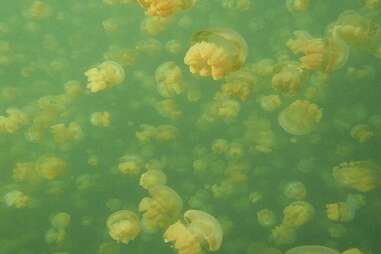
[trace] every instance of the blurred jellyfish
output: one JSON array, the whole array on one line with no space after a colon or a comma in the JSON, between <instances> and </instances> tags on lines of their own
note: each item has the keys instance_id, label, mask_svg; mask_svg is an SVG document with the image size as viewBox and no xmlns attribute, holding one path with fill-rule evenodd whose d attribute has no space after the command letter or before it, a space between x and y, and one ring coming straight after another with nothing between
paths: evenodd
<instances>
[{"instance_id":1,"label":"blurred jellyfish","mask_svg":"<svg viewBox=\"0 0 381 254\"><path fill-rule=\"evenodd\" d=\"M303 12L307 10L310 5L310 0L286 0L286 4L288 11L293 12Z\"/></svg>"},{"instance_id":2,"label":"blurred jellyfish","mask_svg":"<svg viewBox=\"0 0 381 254\"><path fill-rule=\"evenodd\" d=\"M90 121L93 126L102 127L106 127L110 126L111 122L111 114L108 112L93 112L90 117Z\"/></svg>"},{"instance_id":3,"label":"blurred jellyfish","mask_svg":"<svg viewBox=\"0 0 381 254\"><path fill-rule=\"evenodd\" d=\"M365 205L365 200L363 195L359 194L349 194L345 202L340 202L328 204L326 206L326 212L328 219L329 219L336 222L348 222L353 220L358 209Z\"/></svg>"},{"instance_id":4,"label":"blurred jellyfish","mask_svg":"<svg viewBox=\"0 0 381 254\"><path fill-rule=\"evenodd\" d=\"M279 70L272 78L272 87L275 91L283 94L293 96L291 95L296 95L299 91L303 81L305 80L305 74L303 70L297 63L290 62L288 63L283 65Z\"/></svg>"},{"instance_id":5,"label":"blurred jellyfish","mask_svg":"<svg viewBox=\"0 0 381 254\"><path fill-rule=\"evenodd\" d=\"M222 78L230 72L238 70L245 62L247 55L247 45L244 39L237 32L227 29L208 29L210 30L201 31L193 35L192 40L192 46L186 54L184 61L189 67L191 73L196 74L203 77L210 76L215 80Z\"/></svg>"},{"instance_id":6,"label":"blurred jellyfish","mask_svg":"<svg viewBox=\"0 0 381 254\"><path fill-rule=\"evenodd\" d=\"M56 229L66 229L70 223L71 219L71 215L65 212L60 212L58 213L53 215L50 219L51 225Z\"/></svg>"},{"instance_id":7,"label":"blurred jellyfish","mask_svg":"<svg viewBox=\"0 0 381 254\"><path fill-rule=\"evenodd\" d=\"M327 254L341 254L338 251L324 246L312 245L306 245L304 246L299 246L288 250L285 254Z\"/></svg>"},{"instance_id":8,"label":"blurred jellyfish","mask_svg":"<svg viewBox=\"0 0 381 254\"><path fill-rule=\"evenodd\" d=\"M30 200L29 196L18 190L15 190L5 193L4 197L3 197L5 205L8 207L20 208L24 208L28 206L30 202Z\"/></svg>"},{"instance_id":9,"label":"blurred jellyfish","mask_svg":"<svg viewBox=\"0 0 381 254\"><path fill-rule=\"evenodd\" d=\"M311 204L307 202L303 201L294 201L286 207L283 211L283 217L282 224L285 225L292 227L298 227L303 225L311 221L313 218L315 214L315 210Z\"/></svg>"},{"instance_id":10,"label":"blurred jellyfish","mask_svg":"<svg viewBox=\"0 0 381 254\"><path fill-rule=\"evenodd\" d=\"M140 223L138 217L133 212L126 210L119 210L108 217L106 224L111 238L118 242L120 242L124 244L128 244L130 240L134 240L138 236L140 232Z\"/></svg>"},{"instance_id":11,"label":"blurred jellyfish","mask_svg":"<svg viewBox=\"0 0 381 254\"><path fill-rule=\"evenodd\" d=\"M274 212L272 210L266 209L262 209L258 211L256 215L257 215L257 220L260 225L264 227L270 227L274 226L277 220L276 221L276 216Z\"/></svg>"},{"instance_id":12,"label":"blurred jellyfish","mask_svg":"<svg viewBox=\"0 0 381 254\"><path fill-rule=\"evenodd\" d=\"M353 161L351 162L344 162L337 166L333 168L333 175L337 183L342 186L362 192L368 192L380 185L381 181L379 169L376 165L370 162L366 161Z\"/></svg>"},{"instance_id":13,"label":"blurred jellyfish","mask_svg":"<svg viewBox=\"0 0 381 254\"><path fill-rule=\"evenodd\" d=\"M182 74L181 70L175 62L164 62L158 67L157 68L155 72L155 77L157 85L157 88L160 95L167 98L172 97L181 93L184 89L182 79Z\"/></svg>"},{"instance_id":14,"label":"blurred jellyfish","mask_svg":"<svg viewBox=\"0 0 381 254\"><path fill-rule=\"evenodd\" d=\"M351 128L350 133L352 137L353 138L360 143L364 143L370 140L374 135L374 133L367 124L357 124Z\"/></svg>"},{"instance_id":15,"label":"blurred jellyfish","mask_svg":"<svg viewBox=\"0 0 381 254\"><path fill-rule=\"evenodd\" d=\"M290 134L295 135L305 135L311 133L317 126L321 119L322 115L321 109L317 105L310 102L306 100L297 100L292 103L280 113L278 117L278 121L280 125L284 130Z\"/></svg>"},{"instance_id":16,"label":"blurred jellyfish","mask_svg":"<svg viewBox=\"0 0 381 254\"><path fill-rule=\"evenodd\" d=\"M205 212L198 210L189 210L184 213L185 224L180 221L178 221L168 227L164 234L165 242L169 242L173 244L173 247L177 250L178 254L185 254L190 253L199 254L203 253L204 246L210 251L217 251L221 246L223 239L223 232L220 224L216 218Z\"/></svg>"},{"instance_id":17,"label":"blurred jellyfish","mask_svg":"<svg viewBox=\"0 0 381 254\"><path fill-rule=\"evenodd\" d=\"M66 164L65 160L62 159L54 156L43 156L38 159L36 163L36 171L38 175L44 179L51 180L63 175L66 173L67 164Z\"/></svg>"},{"instance_id":18,"label":"blurred jellyfish","mask_svg":"<svg viewBox=\"0 0 381 254\"><path fill-rule=\"evenodd\" d=\"M279 95L271 94L273 95L262 96L260 97L259 102L262 109L267 112L271 112L277 109L281 106L281 99Z\"/></svg>"},{"instance_id":19,"label":"blurred jellyfish","mask_svg":"<svg viewBox=\"0 0 381 254\"><path fill-rule=\"evenodd\" d=\"M148 190L151 196L152 197L146 197L141 200L139 204L139 211L143 213L142 223L145 229L149 231L165 227L175 220L176 220L182 209L183 203L181 198L174 190L167 186L163 185L156 185L149 189Z\"/></svg>"},{"instance_id":20,"label":"blurred jellyfish","mask_svg":"<svg viewBox=\"0 0 381 254\"><path fill-rule=\"evenodd\" d=\"M118 166L119 171L124 174L138 174L141 170L143 166L143 161L139 156L131 154L127 154L120 158Z\"/></svg>"},{"instance_id":21,"label":"blurred jellyfish","mask_svg":"<svg viewBox=\"0 0 381 254\"><path fill-rule=\"evenodd\" d=\"M92 68L85 72L86 77L87 75L88 81L87 88L93 93L101 91L107 88L113 87L119 85L124 81L125 77L125 73L123 67L117 63L112 61L105 61L97 66Z\"/></svg>"},{"instance_id":22,"label":"blurred jellyfish","mask_svg":"<svg viewBox=\"0 0 381 254\"><path fill-rule=\"evenodd\" d=\"M284 191L284 195L288 198L294 200L302 200L306 198L307 192L305 186L302 182L290 182L286 184L283 191Z\"/></svg>"},{"instance_id":23,"label":"blurred jellyfish","mask_svg":"<svg viewBox=\"0 0 381 254\"><path fill-rule=\"evenodd\" d=\"M165 17L174 15L179 11L181 11L189 9L193 7L196 2L196 0L137 0L138 3L146 10L146 14L150 16L156 16Z\"/></svg>"},{"instance_id":24,"label":"blurred jellyfish","mask_svg":"<svg viewBox=\"0 0 381 254\"><path fill-rule=\"evenodd\" d=\"M167 180L167 177L161 170L151 169L141 175L139 182L139 185L143 187L144 189L148 190L158 185L165 185Z\"/></svg>"}]
</instances>

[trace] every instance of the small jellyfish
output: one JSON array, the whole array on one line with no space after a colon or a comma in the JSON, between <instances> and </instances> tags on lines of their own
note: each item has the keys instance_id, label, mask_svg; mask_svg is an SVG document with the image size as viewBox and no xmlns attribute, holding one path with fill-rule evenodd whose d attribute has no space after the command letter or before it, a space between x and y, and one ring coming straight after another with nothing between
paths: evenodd
<instances>
[{"instance_id":1,"label":"small jellyfish","mask_svg":"<svg viewBox=\"0 0 381 254\"><path fill-rule=\"evenodd\" d=\"M227 140L223 139L218 139L214 140L211 146L211 150L216 154L222 154L226 153L229 148L229 144L228 144Z\"/></svg>"},{"instance_id":2,"label":"small jellyfish","mask_svg":"<svg viewBox=\"0 0 381 254\"><path fill-rule=\"evenodd\" d=\"M298 63L290 62L280 68L278 72L273 75L272 80L272 87L275 91L283 94L292 96L298 93L305 78L305 73Z\"/></svg>"},{"instance_id":3,"label":"small jellyfish","mask_svg":"<svg viewBox=\"0 0 381 254\"><path fill-rule=\"evenodd\" d=\"M286 0L286 4L288 11L292 13L295 12L303 12L307 10L310 5L310 0Z\"/></svg>"},{"instance_id":4,"label":"small jellyfish","mask_svg":"<svg viewBox=\"0 0 381 254\"><path fill-rule=\"evenodd\" d=\"M56 178L65 174L67 166L66 161L60 158L53 156L43 156L38 159L36 163L36 171L38 175L44 179L51 180L55 179Z\"/></svg>"},{"instance_id":5,"label":"small jellyfish","mask_svg":"<svg viewBox=\"0 0 381 254\"><path fill-rule=\"evenodd\" d=\"M210 76L215 80L220 79L229 73L237 70L243 65L246 60L247 54L247 45L244 39L237 32L227 29L208 29L210 30L201 31L193 35L192 40L192 46L187 52L184 59L184 63L189 66L191 73L204 77Z\"/></svg>"},{"instance_id":6,"label":"small jellyfish","mask_svg":"<svg viewBox=\"0 0 381 254\"><path fill-rule=\"evenodd\" d=\"M285 225L292 227L298 227L303 225L311 221L313 218L315 214L315 210L311 204L307 202L303 201L294 201L286 207L283 211L283 217L282 224Z\"/></svg>"},{"instance_id":7,"label":"small jellyfish","mask_svg":"<svg viewBox=\"0 0 381 254\"><path fill-rule=\"evenodd\" d=\"M182 74L181 70L175 62L164 62L158 67L157 68L155 72L155 79L157 84L157 88L160 95L166 98L172 97L181 93L184 89L182 79Z\"/></svg>"},{"instance_id":8,"label":"small jellyfish","mask_svg":"<svg viewBox=\"0 0 381 254\"><path fill-rule=\"evenodd\" d=\"M93 126L102 127L109 127L111 123L111 114L108 112L93 112L90 117L90 121Z\"/></svg>"},{"instance_id":9,"label":"small jellyfish","mask_svg":"<svg viewBox=\"0 0 381 254\"><path fill-rule=\"evenodd\" d=\"M120 242L124 244L128 244L130 240L134 240L138 236L140 232L140 224L139 219L136 214L130 211L126 210L119 210L108 217L106 224L111 238L118 242Z\"/></svg>"},{"instance_id":10,"label":"small jellyfish","mask_svg":"<svg viewBox=\"0 0 381 254\"><path fill-rule=\"evenodd\" d=\"M290 134L295 135L305 135L310 133L316 129L318 123L320 122L322 115L321 109L317 105L310 102L306 100L297 100L292 103L286 108L278 115L278 121L280 125L284 130Z\"/></svg>"},{"instance_id":11,"label":"small jellyfish","mask_svg":"<svg viewBox=\"0 0 381 254\"><path fill-rule=\"evenodd\" d=\"M257 220L260 225L264 227L273 227L276 222L276 217L275 213L271 210L267 209L261 209L261 210L257 212Z\"/></svg>"},{"instance_id":12,"label":"small jellyfish","mask_svg":"<svg viewBox=\"0 0 381 254\"><path fill-rule=\"evenodd\" d=\"M87 76L88 81L87 88L91 91L89 92L95 93L103 90L107 88L113 87L119 85L124 81L125 77L125 73L123 67L119 64L115 62L111 61L105 61L97 66L92 68L85 72L86 77Z\"/></svg>"},{"instance_id":13,"label":"small jellyfish","mask_svg":"<svg viewBox=\"0 0 381 254\"><path fill-rule=\"evenodd\" d=\"M196 0L137 0L137 1L146 11L146 15L152 16L156 16L165 17L175 15L177 12L187 10L193 7L196 2Z\"/></svg>"},{"instance_id":14,"label":"small jellyfish","mask_svg":"<svg viewBox=\"0 0 381 254\"><path fill-rule=\"evenodd\" d=\"M337 183L342 186L362 192L368 192L380 185L381 181L379 170L377 166L370 162L364 161L355 161L351 162L345 162L333 168L333 175Z\"/></svg>"},{"instance_id":15,"label":"small jellyfish","mask_svg":"<svg viewBox=\"0 0 381 254\"><path fill-rule=\"evenodd\" d=\"M53 215L50 219L51 225L56 229L66 229L70 223L71 219L71 215L65 212L60 212L58 213Z\"/></svg>"},{"instance_id":16,"label":"small jellyfish","mask_svg":"<svg viewBox=\"0 0 381 254\"><path fill-rule=\"evenodd\" d=\"M5 205L9 207L19 208L23 208L27 207L30 203L30 197L28 196L24 193L18 190L12 190L14 191L7 192L3 197Z\"/></svg>"},{"instance_id":17,"label":"small jellyfish","mask_svg":"<svg viewBox=\"0 0 381 254\"><path fill-rule=\"evenodd\" d=\"M277 109L281 106L281 100L280 96L275 94L270 94L272 95L262 96L260 97L259 102L262 109L267 112L271 112Z\"/></svg>"},{"instance_id":18,"label":"small jellyfish","mask_svg":"<svg viewBox=\"0 0 381 254\"><path fill-rule=\"evenodd\" d=\"M119 171L124 174L138 174L141 170L143 166L143 161L139 156L131 154L127 154L120 158L118 166Z\"/></svg>"},{"instance_id":19,"label":"small jellyfish","mask_svg":"<svg viewBox=\"0 0 381 254\"><path fill-rule=\"evenodd\" d=\"M165 185L167 181L167 178L165 174L160 170L155 169L151 169L147 171L140 176L139 185L143 187L144 189L148 190L158 185Z\"/></svg>"},{"instance_id":20,"label":"small jellyfish","mask_svg":"<svg viewBox=\"0 0 381 254\"><path fill-rule=\"evenodd\" d=\"M151 196L152 197L146 197L141 200L139 204L139 211L143 213L142 223L146 230L152 231L156 229L163 228L170 224L177 218L181 211L183 206L183 202L181 198L174 190L169 187L165 185L156 185L149 189L148 190Z\"/></svg>"},{"instance_id":21,"label":"small jellyfish","mask_svg":"<svg viewBox=\"0 0 381 254\"><path fill-rule=\"evenodd\" d=\"M288 182L284 188L284 194L287 198L295 200L302 200L306 198L307 192L305 185L301 182Z\"/></svg>"},{"instance_id":22,"label":"small jellyfish","mask_svg":"<svg viewBox=\"0 0 381 254\"><path fill-rule=\"evenodd\" d=\"M189 210L184 213L185 224L180 221L178 221L168 227L164 234L165 242L170 242L178 252L178 254L189 254L187 253L199 254L203 253L203 247L206 245L209 251L217 251L221 246L223 239L223 230L218 220L208 213L198 210Z\"/></svg>"},{"instance_id":23,"label":"small jellyfish","mask_svg":"<svg viewBox=\"0 0 381 254\"><path fill-rule=\"evenodd\" d=\"M336 250L324 246L314 245L306 245L304 246L299 246L288 250L285 254L340 254L340 252Z\"/></svg>"},{"instance_id":24,"label":"small jellyfish","mask_svg":"<svg viewBox=\"0 0 381 254\"><path fill-rule=\"evenodd\" d=\"M364 143L368 141L373 137L374 137L374 133L371 129L367 124L357 124L351 128L350 133L352 137L353 138L360 143Z\"/></svg>"}]
</instances>

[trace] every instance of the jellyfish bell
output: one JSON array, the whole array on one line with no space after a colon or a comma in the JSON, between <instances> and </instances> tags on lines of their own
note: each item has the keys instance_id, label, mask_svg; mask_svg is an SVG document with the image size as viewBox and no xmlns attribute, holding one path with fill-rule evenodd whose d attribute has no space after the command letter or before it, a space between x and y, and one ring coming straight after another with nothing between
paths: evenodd
<instances>
[{"instance_id":1,"label":"jellyfish bell","mask_svg":"<svg viewBox=\"0 0 381 254\"><path fill-rule=\"evenodd\" d=\"M146 14L150 16L155 16L166 17L175 15L178 11L183 11L191 8L195 5L196 1L197 0L137 0L140 6L146 10Z\"/></svg>"},{"instance_id":2,"label":"jellyfish bell","mask_svg":"<svg viewBox=\"0 0 381 254\"><path fill-rule=\"evenodd\" d=\"M131 240L133 240L139 235L140 231L140 223L138 218L136 214L130 211L126 210L119 210L108 217L106 224L110 234L111 238L119 242L126 244Z\"/></svg>"},{"instance_id":3,"label":"jellyfish bell","mask_svg":"<svg viewBox=\"0 0 381 254\"><path fill-rule=\"evenodd\" d=\"M188 65L191 72L200 76L210 76L215 80L222 78L231 72L238 70L244 63L247 57L247 45L244 39L236 31L224 28L222 29L208 29L195 33L192 37L192 46L187 52L184 58L184 63Z\"/></svg>"},{"instance_id":4,"label":"jellyfish bell","mask_svg":"<svg viewBox=\"0 0 381 254\"><path fill-rule=\"evenodd\" d=\"M285 254L340 254L340 252L336 250L324 246L316 245L306 245L304 246L299 246L288 250Z\"/></svg>"},{"instance_id":5,"label":"jellyfish bell","mask_svg":"<svg viewBox=\"0 0 381 254\"><path fill-rule=\"evenodd\" d=\"M349 54L349 48L347 44L342 40L340 38L333 36L329 36L331 37L326 38L325 45L326 48L323 63L323 71L329 73L339 69L346 64Z\"/></svg>"}]
</instances>

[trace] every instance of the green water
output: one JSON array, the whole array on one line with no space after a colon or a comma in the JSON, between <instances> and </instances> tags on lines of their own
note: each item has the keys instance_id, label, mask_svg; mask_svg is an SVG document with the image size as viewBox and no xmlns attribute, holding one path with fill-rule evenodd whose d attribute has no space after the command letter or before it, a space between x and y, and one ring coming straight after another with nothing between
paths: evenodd
<instances>
[{"instance_id":1,"label":"green water","mask_svg":"<svg viewBox=\"0 0 381 254\"><path fill-rule=\"evenodd\" d=\"M180 5L165 17L153 17L158 9L146 10L134 0L2 0L0 4L0 254L107 254L180 253L162 236L179 220L205 253L211 248L207 239L184 220L184 213L191 209L203 211L216 218L223 231L223 242L215 253L228 254L281 254L294 247L305 245L322 245L341 252L355 247L364 254L381 254L381 108L381 62L381 0L313 0L299 11L286 6L286 0L199 0L183 11ZM202 78L197 70L192 73L184 57L201 41L221 47L225 61L220 67L227 73L213 79L210 73ZM110 215L120 210L132 211L139 219L140 232L126 244L109 233L106 223ZM183 202L168 209L173 197L155 199L155 187L143 188L145 173L153 171L167 177L155 186L167 185ZM104 61L123 69L125 77L118 81L106 80L101 91L92 92L92 85L100 81L89 70L100 72ZM150 212L159 214L154 220L142 206L141 199L154 196ZM297 38L295 31L303 31L305 40L292 50L291 42ZM60 213L70 219L64 225L55 225L53 217ZM284 126L279 119L289 111L290 126ZM161 72L157 68L170 61L170 67ZM211 60L200 64L210 71ZM195 35L200 32L208 35L201 40ZM186 1L174 0L165 2L179 4ZM259 214L269 214L264 220ZM313 42L319 45L307 48Z\"/></svg>"}]
</instances>

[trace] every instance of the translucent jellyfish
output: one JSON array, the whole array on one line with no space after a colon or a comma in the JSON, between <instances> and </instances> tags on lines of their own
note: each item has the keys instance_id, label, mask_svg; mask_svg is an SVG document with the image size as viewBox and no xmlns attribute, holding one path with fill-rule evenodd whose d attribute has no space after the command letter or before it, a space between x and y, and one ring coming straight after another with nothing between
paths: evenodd
<instances>
[{"instance_id":1,"label":"translucent jellyfish","mask_svg":"<svg viewBox=\"0 0 381 254\"><path fill-rule=\"evenodd\" d=\"M156 127L151 125L145 124L144 124L140 126L140 130L135 133L136 138L140 141L144 143L146 143L152 141L152 139L154 139L156 135Z\"/></svg>"},{"instance_id":2,"label":"translucent jellyfish","mask_svg":"<svg viewBox=\"0 0 381 254\"><path fill-rule=\"evenodd\" d=\"M89 92L95 93L103 90L107 88L113 87L119 85L124 81L125 77L125 73L123 67L119 64L115 62L111 61L105 61L97 66L92 68L85 72L86 77L87 76L88 81L87 88L91 91Z\"/></svg>"},{"instance_id":3,"label":"translucent jellyfish","mask_svg":"<svg viewBox=\"0 0 381 254\"><path fill-rule=\"evenodd\" d=\"M290 199L297 200L301 200L305 199L306 195L307 195L307 191L304 184L301 182L290 182L286 184L283 191L284 191L285 196Z\"/></svg>"},{"instance_id":4,"label":"translucent jellyfish","mask_svg":"<svg viewBox=\"0 0 381 254\"><path fill-rule=\"evenodd\" d=\"M78 123L74 122L70 122L66 127L66 125L62 123L53 125L50 128L53 135L54 142L59 145L64 145L71 142L80 140L83 136L83 132L81 127Z\"/></svg>"},{"instance_id":5,"label":"translucent jellyfish","mask_svg":"<svg viewBox=\"0 0 381 254\"><path fill-rule=\"evenodd\" d=\"M160 101L159 101L156 106L156 109L161 116L174 120L175 120L181 117L183 113L182 114L182 110L179 107L178 103L175 100L171 99L165 99Z\"/></svg>"},{"instance_id":6,"label":"translucent jellyfish","mask_svg":"<svg viewBox=\"0 0 381 254\"><path fill-rule=\"evenodd\" d=\"M358 124L354 126L351 129L350 133L352 137L360 143L364 143L368 141L373 137L374 137L374 133L367 124Z\"/></svg>"},{"instance_id":7,"label":"translucent jellyfish","mask_svg":"<svg viewBox=\"0 0 381 254\"><path fill-rule=\"evenodd\" d=\"M310 5L310 0L286 0L286 4L287 8L290 12L303 12L307 10Z\"/></svg>"},{"instance_id":8,"label":"translucent jellyfish","mask_svg":"<svg viewBox=\"0 0 381 254\"><path fill-rule=\"evenodd\" d=\"M347 222L352 221L355 217L357 210L364 206L365 206L366 202L365 201L365 197L361 194L349 194L344 202L340 202L332 203L326 205L326 212L328 219L329 219L336 222Z\"/></svg>"},{"instance_id":9,"label":"translucent jellyfish","mask_svg":"<svg viewBox=\"0 0 381 254\"><path fill-rule=\"evenodd\" d=\"M48 6L45 2L38 0L34 1L30 7L29 11L29 15L34 19L43 19L48 17L51 15L51 11L52 11L49 5Z\"/></svg>"},{"instance_id":10,"label":"translucent jellyfish","mask_svg":"<svg viewBox=\"0 0 381 254\"><path fill-rule=\"evenodd\" d=\"M171 20L170 18L163 17L159 17L153 16L155 17L148 16L143 19L140 27L142 31L150 36L156 36L161 33L165 31L169 25Z\"/></svg>"},{"instance_id":11,"label":"translucent jellyfish","mask_svg":"<svg viewBox=\"0 0 381 254\"><path fill-rule=\"evenodd\" d=\"M249 0L223 0L222 2L222 6L227 9L231 10L240 11L247 11L255 8L254 4Z\"/></svg>"},{"instance_id":12,"label":"translucent jellyfish","mask_svg":"<svg viewBox=\"0 0 381 254\"><path fill-rule=\"evenodd\" d=\"M298 227L303 225L309 222L313 219L315 212L315 210L311 204L307 202L303 201L294 201L286 207L283 211L283 217L282 224L293 227Z\"/></svg>"},{"instance_id":13,"label":"translucent jellyfish","mask_svg":"<svg viewBox=\"0 0 381 254\"><path fill-rule=\"evenodd\" d=\"M168 142L176 140L178 136L178 130L175 126L169 125L160 125L156 127L155 140L159 142Z\"/></svg>"},{"instance_id":14,"label":"translucent jellyfish","mask_svg":"<svg viewBox=\"0 0 381 254\"><path fill-rule=\"evenodd\" d=\"M296 95L299 91L302 84L305 79L305 74L302 68L296 63L290 62L288 63L283 65L279 70L272 78L272 88L277 92L287 95Z\"/></svg>"},{"instance_id":15,"label":"translucent jellyfish","mask_svg":"<svg viewBox=\"0 0 381 254\"><path fill-rule=\"evenodd\" d=\"M20 129L26 124L27 124L28 120L27 114L18 109L14 108L8 108L6 111L7 116L0 116L0 133L7 133L11 134L16 132Z\"/></svg>"},{"instance_id":16,"label":"translucent jellyfish","mask_svg":"<svg viewBox=\"0 0 381 254\"><path fill-rule=\"evenodd\" d=\"M355 161L351 162L345 162L340 164L340 165L333 168L333 175L337 183L342 186L362 192L368 192L380 185L381 181L379 169L376 165L370 162L366 161Z\"/></svg>"},{"instance_id":17,"label":"translucent jellyfish","mask_svg":"<svg viewBox=\"0 0 381 254\"><path fill-rule=\"evenodd\" d=\"M290 134L295 135L305 135L310 133L316 129L318 123L320 122L322 115L321 109L317 105L310 102L306 100L296 100L283 110L278 116L278 121L280 125L284 130Z\"/></svg>"},{"instance_id":18,"label":"translucent jellyfish","mask_svg":"<svg viewBox=\"0 0 381 254\"><path fill-rule=\"evenodd\" d=\"M243 65L246 60L247 54L247 45L244 39L236 32L228 29L211 29L199 32L193 35L192 40L192 46L185 55L184 63L188 65L191 73L196 74L203 77L210 76L215 80L220 79L229 73L237 70Z\"/></svg>"},{"instance_id":19,"label":"translucent jellyfish","mask_svg":"<svg viewBox=\"0 0 381 254\"><path fill-rule=\"evenodd\" d=\"M340 252L336 250L324 246L312 245L306 245L304 246L299 246L288 250L285 254L340 254Z\"/></svg>"},{"instance_id":20,"label":"translucent jellyfish","mask_svg":"<svg viewBox=\"0 0 381 254\"><path fill-rule=\"evenodd\" d=\"M350 248L352 249L348 249L342 252L342 254L364 254L360 249L356 248Z\"/></svg>"},{"instance_id":21,"label":"translucent jellyfish","mask_svg":"<svg viewBox=\"0 0 381 254\"><path fill-rule=\"evenodd\" d=\"M42 179L52 180L66 173L66 168L67 166L65 160L62 159L54 156L44 156L40 158L39 158L36 163L36 171L40 177L44 178Z\"/></svg>"},{"instance_id":22,"label":"translucent jellyfish","mask_svg":"<svg viewBox=\"0 0 381 254\"><path fill-rule=\"evenodd\" d=\"M276 221L276 217L275 213L271 210L267 209L262 209L258 211L256 215L257 215L257 220L260 225L264 227L270 227L275 225Z\"/></svg>"},{"instance_id":23,"label":"translucent jellyfish","mask_svg":"<svg viewBox=\"0 0 381 254\"><path fill-rule=\"evenodd\" d=\"M264 111L271 112L275 110L281 106L281 99L279 95L271 94L273 95L262 96L260 97L259 102L261 107Z\"/></svg>"},{"instance_id":24,"label":"translucent jellyfish","mask_svg":"<svg viewBox=\"0 0 381 254\"><path fill-rule=\"evenodd\" d=\"M139 156L132 154L127 154L120 158L118 166L119 171L124 174L138 174L141 170L143 166L143 161Z\"/></svg>"},{"instance_id":25,"label":"translucent jellyfish","mask_svg":"<svg viewBox=\"0 0 381 254\"><path fill-rule=\"evenodd\" d=\"M82 90L81 83L78 81L74 80L70 80L64 84L64 88L65 94L72 98L75 98L79 96L83 93L83 88Z\"/></svg>"},{"instance_id":26,"label":"translucent jellyfish","mask_svg":"<svg viewBox=\"0 0 381 254\"><path fill-rule=\"evenodd\" d=\"M229 149L229 145L227 140L223 139L218 139L214 140L211 146L212 151L217 154L224 154Z\"/></svg>"},{"instance_id":27,"label":"translucent jellyfish","mask_svg":"<svg viewBox=\"0 0 381 254\"><path fill-rule=\"evenodd\" d=\"M61 212L54 215L50 218L51 226L57 229L66 229L70 223L71 219L71 215L65 212Z\"/></svg>"},{"instance_id":28,"label":"translucent jellyfish","mask_svg":"<svg viewBox=\"0 0 381 254\"><path fill-rule=\"evenodd\" d=\"M196 2L196 0L137 0L137 1L146 11L146 15L152 16L156 16L165 17L174 15L179 11L181 11L189 9L193 7Z\"/></svg>"},{"instance_id":29,"label":"translucent jellyfish","mask_svg":"<svg viewBox=\"0 0 381 254\"><path fill-rule=\"evenodd\" d=\"M12 176L15 181L20 181L37 182L40 178L40 177L37 173L35 167L35 163L33 162L25 162L21 163L16 163L16 165L14 169L13 170L13 174Z\"/></svg>"},{"instance_id":30,"label":"translucent jellyfish","mask_svg":"<svg viewBox=\"0 0 381 254\"><path fill-rule=\"evenodd\" d=\"M282 224L273 228L271 232L271 239L277 244L289 244L295 242L297 238L297 233L296 228L288 225Z\"/></svg>"},{"instance_id":31,"label":"translucent jellyfish","mask_svg":"<svg viewBox=\"0 0 381 254\"><path fill-rule=\"evenodd\" d=\"M172 97L179 94L184 90L182 78L182 74L181 70L175 62L164 62L156 69L155 73L155 77L157 85L157 88L160 95L167 98Z\"/></svg>"},{"instance_id":32,"label":"translucent jellyfish","mask_svg":"<svg viewBox=\"0 0 381 254\"><path fill-rule=\"evenodd\" d=\"M108 112L95 112L91 114L90 121L93 126L102 127L106 127L110 126L111 122L111 114Z\"/></svg>"},{"instance_id":33,"label":"translucent jellyfish","mask_svg":"<svg viewBox=\"0 0 381 254\"><path fill-rule=\"evenodd\" d=\"M20 208L24 208L28 206L30 202L30 200L29 196L18 190L15 190L5 193L4 197L3 197L5 205L9 207Z\"/></svg>"},{"instance_id":34,"label":"translucent jellyfish","mask_svg":"<svg viewBox=\"0 0 381 254\"><path fill-rule=\"evenodd\" d=\"M182 210L183 204L181 197L171 188L165 185L158 185L153 187L148 190L151 196L143 198L139 204L139 211L143 213L143 217L142 221L143 225L146 229L150 231L161 228L164 228L175 220L176 220Z\"/></svg>"},{"instance_id":35,"label":"translucent jellyfish","mask_svg":"<svg viewBox=\"0 0 381 254\"><path fill-rule=\"evenodd\" d=\"M125 244L129 244L129 241L133 240L139 235L140 231L140 224L139 219L136 214L130 211L126 210L119 210L108 217L106 224L111 238L118 242Z\"/></svg>"},{"instance_id":36,"label":"translucent jellyfish","mask_svg":"<svg viewBox=\"0 0 381 254\"><path fill-rule=\"evenodd\" d=\"M198 254L203 253L202 249L206 245L209 251L217 251L221 246L223 239L223 231L218 220L208 213L198 210L189 210L184 213L185 224L180 221L178 221L168 227L164 234L165 242L169 242L173 244L173 247L177 250L178 254L191 254L189 253Z\"/></svg>"},{"instance_id":37,"label":"translucent jellyfish","mask_svg":"<svg viewBox=\"0 0 381 254\"><path fill-rule=\"evenodd\" d=\"M143 187L144 189L148 190L153 187L160 185L165 185L167 181L167 178L163 171L155 169L151 169L142 174L139 181L139 185Z\"/></svg>"},{"instance_id":38,"label":"translucent jellyfish","mask_svg":"<svg viewBox=\"0 0 381 254\"><path fill-rule=\"evenodd\" d=\"M241 110L241 104L237 101L233 99L225 98L220 98L222 99L217 99L215 106L216 106L216 116L221 119L225 121L231 121L235 119L238 115Z\"/></svg>"}]
</instances>

